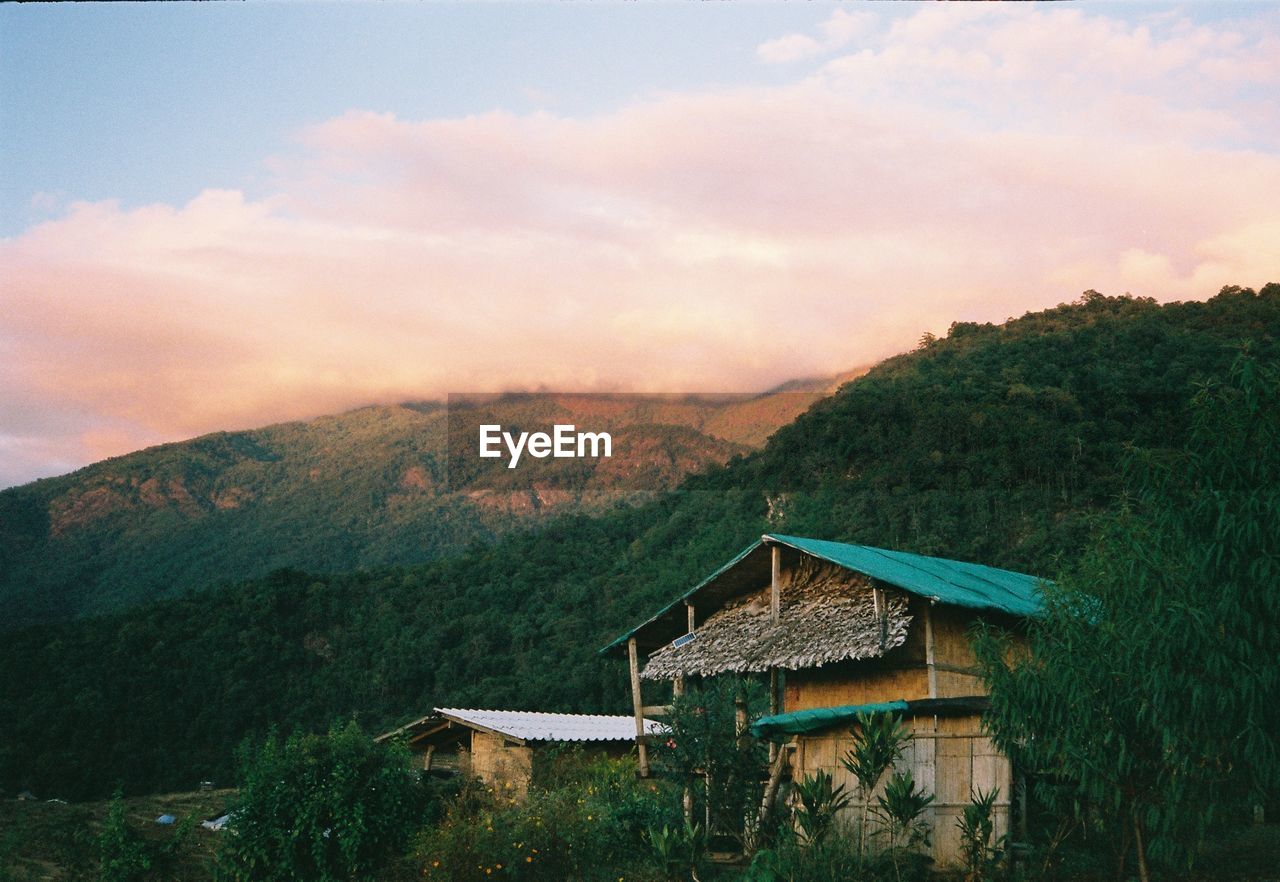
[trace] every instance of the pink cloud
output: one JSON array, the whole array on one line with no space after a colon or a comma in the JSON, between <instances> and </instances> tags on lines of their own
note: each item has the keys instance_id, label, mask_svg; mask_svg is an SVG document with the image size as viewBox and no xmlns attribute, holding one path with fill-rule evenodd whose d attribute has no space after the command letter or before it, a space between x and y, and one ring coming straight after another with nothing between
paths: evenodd
<instances>
[{"instance_id":1,"label":"pink cloud","mask_svg":"<svg viewBox=\"0 0 1280 882\"><path fill-rule=\"evenodd\" d=\"M1254 35L1192 25L1173 17L1133 26L1074 9L1040 13L925 8L891 27L833 17L811 39L862 47L791 86L655 96L595 117L498 113L418 122L359 110L308 128L291 154L270 159L275 195L253 201L234 191L207 190L182 206L74 203L57 218L0 243L3 447L22 455L9 480L30 476L44 449L50 470L154 441L323 413L370 402L509 388L749 391L797 376L840 371L911 347L923 331L944 332L952 320L998 320L1075 297L1085 287L1178 299L1207 296L1228 283L1257 285L1280 278L1280 167L1275 116L1251 114L1250 90L1277 77L1266 27ZM1218 70L1227 54L1239 59L1238 71ZM1186 84L1195 76L1215 78L1212 88ZM58 418L36 419L33 401Z\"/></svg>"}]
</instances>

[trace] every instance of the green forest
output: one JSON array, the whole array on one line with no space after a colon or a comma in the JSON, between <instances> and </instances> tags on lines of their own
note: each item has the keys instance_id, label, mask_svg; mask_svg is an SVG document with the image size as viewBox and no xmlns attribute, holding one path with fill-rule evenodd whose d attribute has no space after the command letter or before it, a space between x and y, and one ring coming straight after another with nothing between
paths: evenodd
<instances>
[{"instance_id":1,"label":"green forest","mask_svg":"<svg viewBox=\"0 0 1280 882\"><path fill-rule=\"evenodd\" d=\"M834 381L814 380L808 387L747 396L627 396L615 403L604 396L502 395L483 409L429 402L367 407L338 415L239 432L225 432L151 448L91 465L71 474L0 491L0 630L113 612L152 600L263 576L277 568L304 565L312 572L337 573L370 567L426 563L547 518L575 511L597 512L618 500L641 502L677 485L686 474L753 448L833 386ZM514 472L500 466L481 475L465 473L466 460L448 446L473 437L449 427L477 423L482 413L492 422L543 428L583 418L585 410L592 424L612 430L626 456L568 471L540 468L536 461Z\"/></svg>"},{"instance_id":2,"label":"green forest","mask_svg":"<svg viewBox=\"0 0 1280 882\"><path fill-rule=\"evenodd\" d=\"M230 781L236 744L273 726L316 731L353 716L366 730L378 731L443 705L624 712L627 701L622 669L597 657L595 650L769 530L938 555L1049 576L1083 552L1095 517L1113 507L1123 486L1122 463L1132 445L1156 452L1181 447L1190 430L1190 403L1199 383L1224 376L1243 349L1265 363L1280 360L1280 284L1256 290L1230 287L1208 301L1160 305L1153 300L1086 293L1079 301L997 325L956 323L944 339L924 338L916 351L888 360L776 432L764 448L687 478L646 504L552 518L513 533L453 537L462 551L422 565L319 574L306 510L289 513L297 548L271 556L283 567L265 576L101 616L10 631L0 646L0 787L71 799L105 796L120 784L127 793L193 788L200 780ZM145 558L114 559L101 547L74 566L110 566L150 584L165 577ZM21 553L23 508L4 510L5 562ZM412 529L432 532L430 512Z\"/></svg>"}]
</instances>

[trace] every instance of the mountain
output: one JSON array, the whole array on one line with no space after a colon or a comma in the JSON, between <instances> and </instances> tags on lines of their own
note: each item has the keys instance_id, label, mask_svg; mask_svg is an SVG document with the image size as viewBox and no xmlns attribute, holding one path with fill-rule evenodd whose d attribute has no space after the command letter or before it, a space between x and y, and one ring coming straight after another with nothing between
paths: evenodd
<instances>
[{"instance_id":1,"label":"mountain","mask_svg":"<svg viewBox=\"0 0 1280 882\"><path fill-rule=\"evenodd\" d=\"M216 584L258 577L280 567L304 566L316 573L425 562L492 539L515 526L570 511L597 511L623 500L635 504L677 484L683 476L760 446L768 435L836 387L834 377L759 395L721 396L504 395L485 403L483 413L500 424L545 429L556 423L582 423L614 433L620 450L610 461L584 462L572 486L557 480L557 471L529 466L510 472L503 466L464 482L446 480L449 410L442 403L422 402L364 408L347 413L241 432L218 433L110 459L68 475L0 491L0 629L102 613ZM475 437L455 434L458 441L475 445ZM467 407L453 407L455 421Z\"/></svg>"},{"instance_id":2,"label":"mountain","mask_svg":"<svg viewBox=\"0 0 1280 882\"><path fill-rule=\"evenodd\" d=\"M104 616L13 631L0 642L0 788L71 797L103 794L121 781L131 792L189 787L200 779L228 780L234 745L273 726L319 729L335 718L354 716L375 731L420 715L434 705L626 711L626 673L595 654L599 647L716 568L766 529L940 555L1050 576L1088 542L1091 517L1118 501L1126 446L1177 449L1188 430L1188 404L1200 384L1225 377L1244 347L1260 360L1280 360L1280 284L1259 291L1230 287L1206 302L1172 303L1095 295L1000 325L954 324L947 337L880 364L772 434L764 447L692 475L642 504L560 514L428 564L336 575L287 570L211 592L195 593Z\"/></svg>"}]
</instances>

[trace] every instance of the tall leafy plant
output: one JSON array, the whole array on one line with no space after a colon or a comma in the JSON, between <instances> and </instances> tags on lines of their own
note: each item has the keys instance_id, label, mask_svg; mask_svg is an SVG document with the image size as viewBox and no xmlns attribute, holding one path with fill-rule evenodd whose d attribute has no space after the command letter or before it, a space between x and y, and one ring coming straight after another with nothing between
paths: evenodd
<instances>
[{"instance_id":1,"label":"tall leafy plant","mask_svg":"<svg viewBox=\"0 0 1280 882\"><path fill-rule=\"evenodd\" d=\"M935 797L918 787L910 770L893 773L887 783L883 793L877 797L877 812L885 822L889 833L889 849L896 878L901 882L901 866L904 855L919 845L929 846L929 829L922 816Z\"/></svg>"},{"instance_id":2,"label":"tall leafy plant","mask_svg":"<svg viewBox=\"0 0 1280 882\"><path fill-rule=\"evenodd\" d=\"M859 785L862 801L859 829L859 856L861 861L866 852L868 817L873 794L882 777L902 755L903 751L911 736L901 717L893 713L859 713L856 718L856 727L851 730L853 745L841 759L842 765L853 774Z\"/></svg>"},{"instance_id":3,"label":"tall leafy plant","mask_svg":"<svg viewBox=\"0 0 1280 882\"><path fill-rule=\"evenodd\" d=\"M1274 651L1280 643L1280 575L1280 372L1243 355L1234 365L1229 383L1203 386L1193 400L1193 426L1184 448L1171 456L1132 451L1127 465L1127 495L1118 511L1100 522L1089 551L1045 592L1047 613L1031 624L1024 653L1006 635L988 630L976 643L993 699L987 722L998 745L1028 767L1048 773L1068 786L1045 792L1064 811L1087 804L1118 834L1117 869L1134 853L1142 880L1150 878L1149 857L1189 863L1212 822L1235 800L1264 798L1280 778L1280 670Z\"/></svg>"},{"instance_id":4,"label":"tall leafy plant","mask_svg":"<svg viewBox=\"0 0 1280 882\"><path fill-rule=\"evenodd\" d=\"M844 785L835 785L831 775L824 770L818 770L815 774L806 776L794 786L798 803L795 814L797 824L807 844L819 845L827 838L834 826L839 812L848 807L852 800Z\"/></svg>"},{"instance_id":5,"label":"tall leafy plant","mask_svg":"<svg viewBox=\"0 0 1280 882\"><path fill-rule=\"evenodd\" d=\"M972 793L969 804L964 807L956 823L960 833L961 852L965 870L965 882L981 882L993 878L1003 856L1006 836L995 837L995 803L999 794L999 787L989 791L977 790Z\"/></svg>"}]
</instances>

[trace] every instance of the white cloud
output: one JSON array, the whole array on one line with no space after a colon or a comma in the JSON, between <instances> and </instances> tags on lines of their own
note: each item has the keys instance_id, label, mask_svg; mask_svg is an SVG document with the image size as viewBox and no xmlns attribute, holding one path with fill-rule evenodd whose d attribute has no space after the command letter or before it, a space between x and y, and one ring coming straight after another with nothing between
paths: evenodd
<instances>
[{"instance_id":1,"label":"white cloud","mask_svg":"<svg viewBox=\"0 0 1280 882\"><path fill-rule=\"evenodd\" d=\"M869 12L852 12L838 8L832 15L819 25L820 38L799 34L792 34L764 42L757 47L757 54L760 59L771 64L790 63L836 51L866 32L875 23L875 16Z\"/></svg>"}]
</instances>

